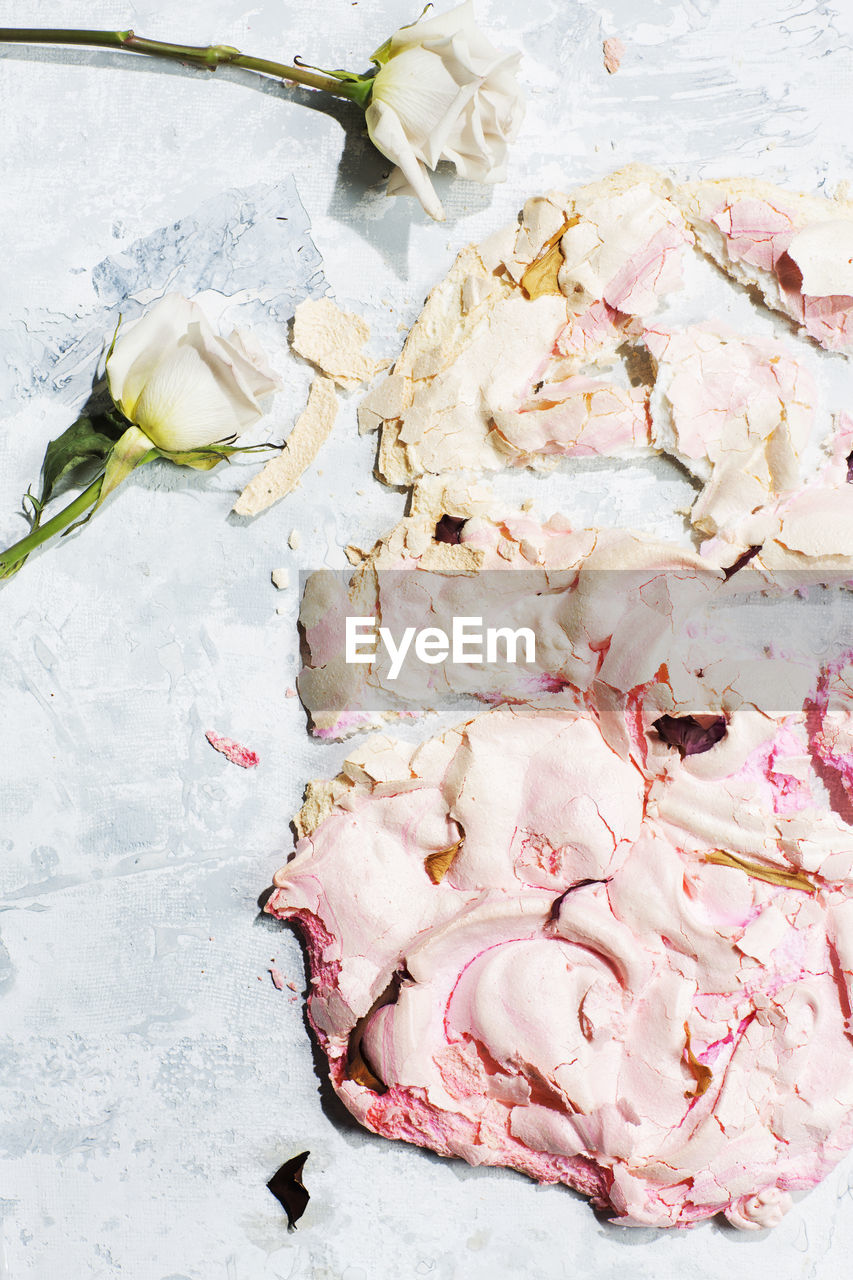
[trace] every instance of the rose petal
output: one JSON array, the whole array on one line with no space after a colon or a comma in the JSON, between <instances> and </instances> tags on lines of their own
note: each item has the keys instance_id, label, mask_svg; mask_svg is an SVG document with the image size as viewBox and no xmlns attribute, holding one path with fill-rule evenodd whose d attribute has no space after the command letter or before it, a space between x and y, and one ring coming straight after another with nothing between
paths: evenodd
<instances>
[{"instance_id":1,"label":"rose petal","mask_svg":"<svg viewBox=\"0 0 853 1280\"><path fill-rule=\"evenodd\" d=\"M233 437L260 415L260 409L250 407L242 396L229 395L217 371L193 345L182 345L160 360L144 387L134 409L134 420L158 448L173 452L187 451Z\"/></svg>"},{"instance_id":2,"label":"rose petal","mask_svg":"<svg viewBox=\"0 0 853 1280\"><path fill-rule=\"evenodd\" d=\"M168 294L141 318L126 329L121 328L113 350L106 363L107 381L112 398L130 420L144 386L164 352L174 347L186 331L188 326L200 313L198 306L177 294Z\"/></svg>"},{"instance_id":3,"label":"rose petal","mask_svg":"<svg viewBox=\"0 0 853 1280\"><path fill-rule=\"evenodd\" d=\"M425 210L434 219L441 222L445 217L444 210L428 178L425 166L418 160L396 114L381 101L370 103L366 113L366 121L370 137L376 147L398 167L399 173L393 174L388 186L389 194L413 194L419 199Z\"/></svg>"}]
</instances>

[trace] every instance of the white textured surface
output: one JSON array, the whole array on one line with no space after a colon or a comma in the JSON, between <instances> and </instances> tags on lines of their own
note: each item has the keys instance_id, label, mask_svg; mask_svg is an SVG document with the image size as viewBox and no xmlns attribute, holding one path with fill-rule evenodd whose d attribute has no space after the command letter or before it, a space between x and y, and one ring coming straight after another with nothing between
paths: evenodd
<instances>
[{"instance_id":1,"label":"white textured surface","mask_svg":"<svg viewBox=\"0 0 853 1280\"><path fill-rule=\"evenodd\" d=\"M0 1280L128 1277L134 1280L355 1280L540 1277L823 1277L840 1273L853 1245L853 1173L848 1160L770 1236L744 1237L714 1225L679 1234L616 1231L597 1221L578 1197L504 1172L472 1169L357 1131L318 1084L298 995L274 989L266 970L272 959L302 993L302 961L294 936L255 916L256 900L291 845L287 824L307 777L331 771L344 750L308 741L298 700L284 697L296 674L296 572L286 593L271 586L270 569L342 565L346 542L369 542L402 513L404 499L371 479L373 442L355 436L354 399L347 399L332 441L296 493L251 524L227 513L253 462L203 475L152 466L134 477L86 530L34 560L0 592L3 745L0 802ZM4 544L24 530L13 512L45 449L86 395L86 365L64 389L52 386L39 347L82 337L120 297L95 293L95 266L205 207L209 248L219 227L251 222L235 209L233 192L271 183L287 216L299 218L291 174L323 264L293 268L295 297L324 288L375 324L375 354L393 354L426 293L462 244L500 226L530 192L598 176L631 159L672 166L682 175L760 174L811 191L849 174L853 9L809 0L526 0L478 0L479 18L499 43L521 45L531 105L506 186L493 190L439 179L449 223L431 225L410 201L385 201L380 177L387 171L346 106L306 111L304 97L232 72L208 75L92 51L0 49L0 117L3 121L0 526ZM2 0L0 25L127 26L154 38L235 43L247 52L360 68L376 44L419 9L408 0L166 4ZM649 525L651 485L662 514L686 488L677 473L601 468L536 484L544 503ZM309 1208L294 1234L263 1183L284 1159L308 1147ZM262 324L288 380L270 425L284 432L303 403L310 371L284 354L285 327ZM268 227L268 262L248 254L237 287L264 296L268 317L288 280ZM237 770L203 740L208 727L241 739L262 756L257 770ZM197 287L223 287L218 259L192 251ZM614 34L627 46L618 74L604 73L600 41ZM137 284L153 283L159 258L148 251ZM292 528L304 534L298 552L286 546Z\"/></svg>"}]
</instances>

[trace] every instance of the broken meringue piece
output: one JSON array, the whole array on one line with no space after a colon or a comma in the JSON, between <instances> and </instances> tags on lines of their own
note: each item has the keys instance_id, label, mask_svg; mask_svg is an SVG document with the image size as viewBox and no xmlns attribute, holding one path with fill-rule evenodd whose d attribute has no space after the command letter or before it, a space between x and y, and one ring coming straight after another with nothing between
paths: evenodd
<instances>
[{"instance_id":1,"label":"broken meringue piece","mask_svg":"<svg viewBox=\"0 0 853 1280\"><path fill-rule=\"evenodd\" d=\"M681 285L681 256L694 239L677 207L669 201L667 184L659 174L636 167L630 167L598 183L580 189L571 196L571 208L575 221L566 231L561 242L564 264L560 271L560 287L570 301L571 311L578 312L600 300L621 314L646 317L656 310L662 296Z\"/></svg>"},{"instance_id":2,"label":"broken meringue piece","mask_svg":"<svg viewBox=\"0 0 853 1280\"><path fill-rule=\"evenodd\" d=\"M681 261L693 238L678 207L668 199L669 183L651 169L634 166L565 196L555 192L526 202L520 226L462 251L446 279L433 290L390 376L365 397L359 412L361 430L383 429L377 471L388 484L409 484L420 476L465 468L492 471L511 465L553 465L556 454L619 456L649 448L643 389L593 381L597 402L587 404L571 387L571 376L588 372L583 366L609 363L625 339L636 337L666 294L681 285ZM556 399L567 401L562 422L552 428L541 418L537 426L525 416L545 390L566 383Z\"/></svg>"},{"instance_id":3,"label":"broken meringue piece","mask_svg":"<svg viewBox=\"0 0 853 1280\"><path fill-rule=\"evenodd\" d=\"M677 199L702 248L739 283L760 290L768 306L785 314L826 349L853 352L853 204L847 200L821 198L790 192L763 181L734 179L690 184L680 189Z\"/></svg>"},{"instance_id":4,"label":"broken meringue piece","mask_svg":"<svg viewBox=\"0 0 853 1280\"><path fill-rule=\"evenodd\" d=\"M691 521L703 534L717 535L740 551L750 544L743 534L744 522L799 483L799 459L812 430L816 392L812 379L780 342L694 325L676 333L655 327L646 331L642 340L655 362L656 378L653 406L653 439L658 448L675 456L705 485L692 508Z\"/></svg>"},{"instance_id":5,"label":"broken meringue piece","mask_svg":"<svg viewBox=\"0 0 853 1280\"><path fill-rule=\"evenodd\" d=\"M332 379L317 376L312 382L306 407L294 424L280 454L271 459L242 491L233 506L233 511L239 515L254 516L293 491L331 433L337 416L338 400Z\"/></svg>"},{"instance_id":6,"label":"broken meringue piece","mask_svg":"<svg viewBox=\"0 0 853 1280\"><path fill-rule=\"evenodd\" d=\"M641 387L625 389L580 375L574 375L558 382L541 384L529 400L514 411L496 411L493 416L494 430L499 446L518 465L535 465L538 459L559 455L575 457L631 455L647 451L650 444L650 428L647 391Z\"/></svg>"},{"instance_id":7,"label":"broken meringue piece","mask_svg":"<svg viewBox=\"0 0 853 1280\"><path fill-rule=\"evenodd\" d=\"M373 360L361 350L370 337L370 328L362 317L342 310L329 298L324 297L317 300L307 299L298 305L295 312L292 345L295 351L316 366L342 388L351 389L371 380L390 364L390 360Z\"/></svg>"},{"instance_id":8,"label":"broken meringue piece","mask_svg":"<svg viewBox=\"0 0 853 1280\"><path fill-rule=\"evenodd\" d=\"M808 297L853 296L853 217L808 225L796 233L788 246L787 253L799 269L802 277L801 292Z\"/></svg>"}]
</instances>

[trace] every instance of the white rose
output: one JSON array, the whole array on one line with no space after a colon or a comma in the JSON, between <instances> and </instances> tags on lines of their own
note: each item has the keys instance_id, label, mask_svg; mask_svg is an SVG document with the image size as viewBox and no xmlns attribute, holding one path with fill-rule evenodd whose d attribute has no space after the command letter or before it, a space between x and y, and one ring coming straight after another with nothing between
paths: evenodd
<instances>
[{"instance_id":1,"label":"white rose","mask_svg":"<svg viewBox=\"0 0 853 1280\"><path fill-rule=\"evenodd\" d=\"M483 182L504 181L507 144L518 134L525 103L515 77L521 54L498 51L475 24L471 0L448 13L414 23L397 31L373 58L382 64L375 78L365 118L372 143L397 166L388 184L388 194L415 194L429 215L440 221L445 213L427 174L442 159L453 161L460 176Z\"/></svg>"},{"instance_id":2,"label":"white rose","mask_svg":"<svg viewBox=\"0 0 853 1280\"><path fill-rule=\"evenodd\" d=\"M216 336L198 305L177 294L167 295L137 322L120 332L105 365L111 397L128 421L138 427L157 448L174 453L186 452L235 438L263 413L257 399L281 385L259 351L249 348L247 340L235 330L228 340Z\"/></svg>"}]
</instances>

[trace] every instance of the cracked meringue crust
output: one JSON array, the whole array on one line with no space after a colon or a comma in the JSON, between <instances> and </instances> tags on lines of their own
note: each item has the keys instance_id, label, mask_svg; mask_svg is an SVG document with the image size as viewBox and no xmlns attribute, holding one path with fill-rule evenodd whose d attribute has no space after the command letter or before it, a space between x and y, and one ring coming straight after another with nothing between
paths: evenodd
<instances>
[{"instance_id":1,"label":"cracked meringue crust","mask_svg":"<svg viewBox=\"0 0 853 1280\"><path fill-rule=\"evenodd\" d=\"M638 691L620 752L601 733L594 694L570 706L561 695L495 708L414 749L385 737L369 739L346 765L325 813L304 818L294 859L277 873L268 911L297 921L307 941L312 974L308 1016L329 1059L332 1084L348 1108L369 1129L478 1164L509 1165L540 1181L566 1183L624 1225L687 1226L720 1212L743 1230L774 1226L791 1205L791 1192L815 1185L853 1143L853 1046L850 1035L853 970L853 831L819 781L828 753L815 728L815 708L838 673L830 672L804 713L773 717L748 706L727 715L725 736L709 734L706 749L685 756L655 731L662 698L653 685ZM843 746L835 714L832 760Z\"/></svg>"},{"instance_id":2,"label":"cracked meringue crust","mask_svg":"<svg viewBox=\"0 0 853 1280\"><path fill-rule=\"evenodd\" d=\"M381 429L377 473L388 483L413 486L410 513L370 551L355 552L349 584L309 579L301 612L308 658L298 683L318 737L341 738L461 691L501 704L414 748L382 734L359 744L335 779L308 786L294 858L277 873L267 911L300 925L312 970L308 1012L340 1099L368 1129L477 1164L510 1166L541 1182L568 1184L622 1225L687 1227L721 1213L740 1230L768 1229L853 1146L853 654L815 672L769 647L750 671L740 653L674 645L676 614L722 593L791 590L791 569L815 582L853 581L852 417L838 413L831 460L816 481L802 478L822 399L807 370L778 340L699 324L672 330L654 317L694 245L828 350L853 352L853 206L737 180L680 186L637 166L566 196L555 193L526 202L519 224L464 252L428 300L393 371L361 404L361 430ZM457 472L555 466L560 457L651 455L669 453L703 486L690 512L701 555L619 529L574 529L568 519L502 511ZM532 597L539 656L528 672L438 673L427 693L417 678L394 678L394 702L368 703L365 690L390 692L381 659L353 673L336 649L335 626L346 611L417 623L442 621L426 583L445 574L443 608L467 613L483 573L494 570L505 618L520 622ZM399 609L384 570L413 571ZM599 375L623 359L622 382Z\"/></svg>"}]
</instances>

